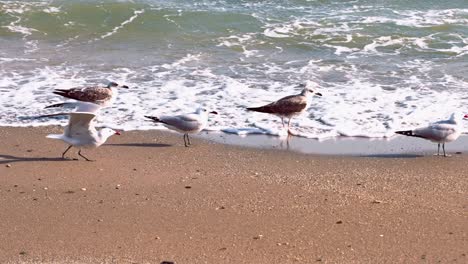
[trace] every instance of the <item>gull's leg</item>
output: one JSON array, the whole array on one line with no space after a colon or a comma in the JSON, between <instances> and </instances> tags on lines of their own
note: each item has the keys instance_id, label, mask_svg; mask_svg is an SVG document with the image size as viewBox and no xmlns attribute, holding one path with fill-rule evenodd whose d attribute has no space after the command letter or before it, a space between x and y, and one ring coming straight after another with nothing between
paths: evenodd
<instances>
[{"instance_id":1,"label":"gull's leg","mask_svg":"<svg viewBox=\"0 0 468 264\"><path fill-rule=\"evenodd\" d=\"M190 137L189 139L189 134L187 134L187 139L189 147L191 144Z\"/></svg>"},{"instance_id":2,"label":"gull's leg","mask_svg":"<svg viewBox=\"0 0 468 264\"><path fill-rule=\"evenodd\" d=\"M445 149L445 143L442 144L442 145L444 156L445 157L450 157L450 155L447 155Z\"/></svg>"},{"instance_id":3,"label":"gull's leg","mask_svg":"<svg viewBox=\"0 0 468 264\"><path fill-rule=\"evenodd\" d=\"M282 126L284 129L285 126L284 121L284 117L281 117Z\"/></svg>"},{"instance_id":4,"label":"gull's leg","mask_svg":"<svg viewBox=\"0 0 468 264\"><path fill-rule=\"evenodd\" d=\"M87 161L94 161L89 159L88 158L81 154L81 149L79 149L78 154L78 155L82 157Z\"/></svg>"},{"instance_id":5,"label":"gull's leg","mask_svg":"<svg viewBox=\"0 0 468 264\"><path fill-rule=\"evenodd\" d=\"M72 146L71 144L62 154L62 159L65 159L65 155L68 151L69 150L73 147Z\"/></svg>"},{"instance_id":6,"label":"gull's leg","mask_svg":"<svg viewBox=\"0 0 468 264\"><path fill-rule=\"evenodd\" d=\"M288 135L291 135L292 134L290 129L290 125L292 117L290 118L289 118L288 122L287 126L288 124Z\"/></svg>"},{"instance_id":7,"label":"gull's leg","mask_svg":"<svg viewBox=\"0 0 468 264\"><path fill-rule=\"evenodd\" d=\"M189 146L186 140L186 136L189 136L186 134L183 135L184 142L184 146L187 147Z\"/></svg>"},{"instance_id":8,"label":"gull's leg","mask_svg":"<svg viewBox=\"0 0 468 264\"><path fill-rule=\"evenodd\" d=\"M440 143L438 143L438 150L437 154L434 154L434 156L439 156L440 154Z\"/></svg>"}]
</instances>

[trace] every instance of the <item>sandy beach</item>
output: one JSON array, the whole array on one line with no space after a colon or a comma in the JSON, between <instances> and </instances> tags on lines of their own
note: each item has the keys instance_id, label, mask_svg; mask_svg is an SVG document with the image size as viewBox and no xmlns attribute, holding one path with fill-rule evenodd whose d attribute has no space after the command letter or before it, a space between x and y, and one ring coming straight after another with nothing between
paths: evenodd
<instances>
[{"instance_id":1,"label":"sandy beach","mask_svg":"<svg viewBox=\"0 0 468 264\"><path fill-rule=\"evenodd\" d=\"M214 143L198 138L193 139L193 146L185 149L180 135L162 131L135 131L112 137L105 146L95 150L83 150L84 154L96 162L63 160L59 157L66 147L64 143L44 138L48 134L62 131L60 127L22 128L0 127L0 263L160 263L164 261L179 263L468 263L468 189L467 172L468 156L464 154L445 158L429 156L386 157L320 156L279 150L257 149ZM78 157L75 149L67 155Z\"/></svg>"}]
</instances>

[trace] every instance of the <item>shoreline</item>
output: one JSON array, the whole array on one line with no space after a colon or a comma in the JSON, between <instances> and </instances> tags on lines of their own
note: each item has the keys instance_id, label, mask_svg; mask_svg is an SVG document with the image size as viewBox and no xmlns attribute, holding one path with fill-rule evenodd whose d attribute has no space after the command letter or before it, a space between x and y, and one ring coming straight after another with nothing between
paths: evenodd
<instances>
[{"instance_id":1,"label":"shoreline","mask_svg":"<svg viewBox=\"0 0 468 264\"><path fill-rule=\"evenodd\" d=\"M194 135L190 135L191 138L200 139L210 142L243 148L249 148L265 150L278 150L296 153L317 155L336 156L379 157L418 157L429 156L437 153L437 144L423 139L398 135L388 138L347 137L341 136L322 139L314 139L297 136L282 136L259 134L240 135L219 131L214 131L206 130ZM459 155L468 153L468 135L462 134L455 142L447 143L446 148L447 154L454 155ZM128 133L147 133L164 134L172 137L182 137L182 134L166 129L146 129L144 130L132 130L122 131L123 134ZM62 133L63 125L48 125L44 126L19 127L17 126L0 126L0 128L13 129L42 129L61 128L53 133Z\"/></svg>"},{"instance_id":2,"label":"shoreline","mask_svg":"<svg viewBox=\"0 0 468 264\"><path fill-rule=\"evenodd\" d=\"M60 155L67 146L59 141L44 138L46 134L61 132L62 126L34 128L0 128L0 210L2 217L0 224L0 263L159 263L166 261L181 263L411 263L423 261L465 263L468 252L468 227L466 223L466 201L468 186L466 175L467 155L455 155L449 159L427 156L411 159L403 157L387 158L373 157L318 155L220 144L197 137L192 139L193 147L184 148L181 136L163 131L131 131L110 138L107 145L83 153L96 162L61 160ZM77 157L75 149L70 151L69 157Z\"/></svg>"},{"instance_id":3,"label":"shoreline","mask_svg":"<svg viewBox=\"0 0 468 264\"><path fill-rule=\"evenodd\" d=\"M219 143L243 147L292 151L297 153L319 155L344 156L383 157L420 157L437 153L437 144L426 140L412 137L396 136L389 138L342 137L329 138L322 140L291 136L289 139L283 137L264 135L252 135L242 136L220 132L205 132L198 136L198 137ZM462 154L468 152L468 135L462 135L457 141L446 144L446 152L452 154Z\"/></svg>"}]
</instances>

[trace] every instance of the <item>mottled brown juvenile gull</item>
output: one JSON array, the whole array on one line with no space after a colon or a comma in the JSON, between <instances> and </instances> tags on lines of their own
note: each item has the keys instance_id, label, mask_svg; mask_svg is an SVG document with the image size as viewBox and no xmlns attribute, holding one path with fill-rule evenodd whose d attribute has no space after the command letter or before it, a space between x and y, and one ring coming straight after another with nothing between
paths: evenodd
<instances>
[{"instance_id":1,"label":"mottled brown juvenile gull","mask_svg":"<svg viewBox=\"0 0 468 264\"><path fill-rule=\"evenodd\" d=\"M110 82L107 86L76 87L69 89L55 89L53 93L68 98L80 101L94 103L104 107L110 106L114 102L116 97L117 97L118 91L116 88L123 88L128 89L128 86L124 85L120 85L114 82ZM45 107L47 108L56 107L62 106L60 104L56 104Z\"/></svg>"},{"instance_id":2,"label":"mottled brown juvenile gull","mask_svg":"<svg viewBox=\"0 0 468 264\"><path fill-rule=\"evenodd\" d=\"M444 157L447 157L445 150L445 143L454 141L461 135L462 129L460 124L462 119L468 119L468 114L465 115L461 114L453 113L448 120L444 120L429 124L428 126L414 129L413 130L397 131L395 133L407 136L416 137L422 138L433 142L438 143L438 151L436 155L439 156L440 154L440 145L442 144L443 151Z\"/></svg>"},{"instance_id":3,"label":"mottled brown juvenile gull","mask_svg":"<svg viewBox=\"0 0 468 264\"><path fill-rule=\"evenodd\" d=\"M281 118L282 124L284 128L284 118L288 118L287 129L288 127L288 133L290 133L290 124L292 117L299 115L307 109L308 103L307 97L314 94L322 97L322 93L314 92L311 88L305 87L300 94L287 96L278 100L274 102L263 106L257 107L248 107L247 110L259 112L272 114L277 116Z\"/></svg>"},{"instance_id":4,"label":"mottled brown juvenile gull","mask_svg":"<svg viewBox=\"0 0 468 264\"><path fill-rule=\"evenodd\" d=\"M206 127L208 123L208 114L218 114L214 111L209 112L207 109L199 108L193 113L174 116L163 116L159 117L153 116L144 116L150 119L157 123L161 123L169 129L174 130L183 134L183 138L185 147L188 147L191 143L189 138L189 134L198 133Z\"/></svg>"}]
</instances>

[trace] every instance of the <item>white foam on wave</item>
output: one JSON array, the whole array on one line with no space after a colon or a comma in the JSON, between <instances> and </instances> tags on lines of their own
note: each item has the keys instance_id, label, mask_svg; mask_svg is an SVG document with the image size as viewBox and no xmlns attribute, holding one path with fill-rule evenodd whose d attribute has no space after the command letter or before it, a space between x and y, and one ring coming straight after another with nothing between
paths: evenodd
<instances>
[{"instance_id":1,"label":"white foam on wave","mask_svg":"<svg viewBox=\"0 0 468 264\"><path fill-rule=\"evenodd\" d=\"M93 40L95 41L104 39L109 37L115 34L120 30L126 26L128 24L135 20L139 15L144 13L146 11L143 9L139 10L135 10L133 13L133 16L124 21L118 26L114 27L111 31Z\"/></svg>"},{"instance_id":2,"label":"white foam on wave","mask_svg":"<svg viewBox=\"0 0 468 264\"><path fill-rule=\"evenodd\" d=\"M465 25L468 23L468 19L463 15L466 14L468 9L444 9L442 10L431 10L423 11L407 10L403 11L393 10L391 11L395 14L399 16L397 17L371 16L363 18L359 23L367 24L382 23L391 23L402 26L414 27L421 28L438 26L443 25Z\"/></svg>"},{"instance_id":3,"label":"white foam on wave","mask_svg":"<svg viewBox=\"0 0 468 264\"><path fill-rule=\"evenodd\" d=\"M42 109L47 105L63 101L61 97L52 94L53 88L68 88L92 84L87 79L105 78L129 85L131 89L121 91L114 106L105 110L99 118L99 124L126 130L139 129L150 129L156 127L145 119L143 115L174 115L192 111L200 105L219 111L219 115L210 117L210 129L242 135L261 134L284 136L288 133L282 126L279 118L266 114L245 111L245 107L261 105L299 91L295 84L286 85L280 82L269 82L267 87L261 89L250 79L235 79L227 76L215 74L211 70L180 62L192 57L187 55L165 68L136 70L127 68L115 69L112 73L86 72L84 68L80 69L63 66L47 67L28 73L13 72L8 74L3 73L0 79L0 111L5 114L0 117L0 125L30 126L60 124L65 124L67 120L47 119L36 120L17 118L49 113L54 110ZM434 120L446 118L454 110L462 109L467 102L454 95L458 90L440 91L424 88L424 72L428 72L433 68L424 61L414 61L401 67L422 72L421 78L411 78L401 83L397 90L385 90L383 86L369 79L369 73L352 66L330 66L319 60L315 60L305 65L299 74L309 76L312 71L317 77L335 70L346 75L346 81L338 83L324 83L317 79L322 97L311 98L311 106L308 111L292 120L292 131L297 136L322 139L335 136L390 137L395 130L422 125ZM457 87L462 91L467 88L464 81L447 74L440 80L442 85ZM139 72L153 71L156 76L154 80L134 82ZM281 71L281 68L270 67L270 71ZM188 62L197 62L191 58ZM204 58L202 53L198 58Z\"/></svg>"},{"instance_id":4,"label":"white foam on wave","mask_svg":"<svg viewBox=\"0 0 468 264\"><path fill-rule=\"evenodd\" d=\"M233 35L226 37L220 37L218 40L219 44L216 46L220 47L237 48L243 49L242 50L243 55L247 58L252 57L258 54L258 50L250 49L248 47L259 43L255 38L254 33L249 33L241 36L237 36Z\"/></svg>"},{"instance_id":5,"label":"white foam on wave","mask_svg":"<svg viewBox=\"0 0 468 264\"><path fill-rule=\"evenodd\" d=\"M365 45L363 49L364 52L367 52L378 53L377 48L380 47L395 46L402 47L404 44L405 40L402 38L393 38L390 36L381 36L376 39L370 44ZM395 49L395 53L398 53L398 49Z\"/></svg>"},{"instance_id":6,"label":"white foam on wave","mask_svg":"<svg viewBox=\"0 0 468 264\"><path fill-rule=\"evenodd\" d=\"M198 61L201 59L202 55L202 53L201 53L193 55L194 54L186 54L185 56L178 60L170 64L164 64L160 66L164 68L167 69L173 69L178 68L182 66L187 63Z\"/></svg>"},{"instance_id":7,"label":"white foam on wave","mask_svg":"<svg viewBox=\"0 0 468 264\"><path fill-rule=\"evenodd\" d=\"M286 38L290 36L286 33L289 31L285 30L277 29L273 29L267 28L266 30L265 28L264 34L265 36L273 38Z\"/></svg>"},{"instance_id":8,"label":"white foam on wave","mask_svg":"<svg viewBox=\"0 0 468 264\"><path fill-rule=\"evenodd\" d=\"M153 66L132 66L102 70L99 65L64 64L52 67L35 66L23 71L0 69L0 112L4 113L0 118L0 125L28 126L33 125L65 124L66 120L49 119L35 120L17 118L55 110L43 110L44 106L65 100L51 93L53 89L89 85L110 80L129 85L131 89L121 91L114 106L105 110L99 117L99 124L126 130L139 129L151 129L156 126L144 119L144 115L169 115L189 112L201 105L219 111L219 115L210 117L210 129L243 135L260 134L283 136L287 134L279 118L266 114L245 111L245 107L262 105L300 91L296 86L299 81L312 80L318 83L320 90L324 96L311 98L311 105L307 112L292 120L292 131L297 136L322 139L335 136L390 137L395 130L410 128L448 117L451 111L462 109L468 104L468 99L464 94L468 87L462 78L444 69L444 65L428 56L404 57L404 60L391 60L406 49L419 55L423 52L448 52L451 59L457 57L452 54L465 55L468 39L461 34L440 32L425 36L397 34L379 35L368 29L374 23L398 23L412 19L413 13L367 20L350 12L340 12L331 17L322 17L312 14L301 17L286 17L285 21L265 20L258 32L232 31L216 39L216 51L220 50L241 52L240 63L225 64L224 57L205 51L192 50L188 54L168 52L171 58ZM418 20L415 25L433 26L439 23L460 23L460 13L448 13L449 20ZM100 36L97 40L113 36L144 12L138 9L133 15L111 31ZM288 58L289 47L297 44L312 48ZM390 68L385 62L372 64L372 59L379 56L385 57L391 63L398 62ZM323 59L308 60L317 54L315 47L325 50ZM30 50L38 47L37 40L27 38ZM14 58L0 59L2 64L15 63ZM365 8L357 7L354 11L365 11ZM172 15L165 15L165 19L172 20ZM261 52L265 45L268 52Z\"/></svg>"},{"instance_id":9,"label":"white foam on wave","mask_svg":"<svg viewBox=\"0 0 468 264\"><path fill-rule=\"evenodd\" d=\"M350 48L342 46L336 45L325 44L322 46L333 48L335 49L335 53L336 55L340 55L344 53L350 53L355 52L361 50L357 48Z\"/></svg>"},{"instance_id":10,"label":"white foam on wave","mask_svg":"<svg viewBox=\"0 0 468 264\"><path fill-rule=\"evenodd\" d=\"M42 11L46 13L52 14L56 14L61 12L61 11L60 7L56 7L51 6L44 8Z\"/></svg>"},{"instance_id":11,"label":"white foam on wave","mask_svg":"<svg viewBox=\"0 0 468 264\"><path fill-rule=\"evenodd\" d=\"M39 31L33 28L30 28L18 25L12 23L12 24L3 27L8 29L12 32L14 32L19 33L23 35L28 36L33 34L33 32L39 32ZM20 20L16 21L19 22L19 21Z\"/></svg>"},{"instance_id":12,"label":"white foam on wave","mask_svg":"<svg viewBox=\"0 0 468 264\"><path fill-rule=\"evenodd\" d=\"M36 59L20 58L12 58L0 57L0 63L3 62L16 62L14 61L18 62L18 61L22 62L33 61L37 61Z\"/></svg>"}]
</instances>

